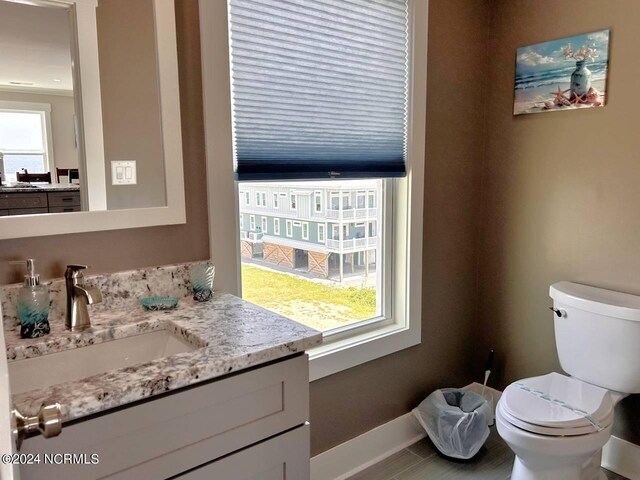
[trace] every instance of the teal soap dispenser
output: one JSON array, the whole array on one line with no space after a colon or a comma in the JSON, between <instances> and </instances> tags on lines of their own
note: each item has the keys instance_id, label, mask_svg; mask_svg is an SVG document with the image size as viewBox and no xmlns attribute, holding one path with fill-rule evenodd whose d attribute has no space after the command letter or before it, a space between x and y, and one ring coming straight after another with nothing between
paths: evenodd
<instances>
[{"instance_id":1,"label":"teal soap dispenser","mask_svg":"<svg viewBox=\"0 0 640 480\"><path fill-rule=\"evenodd\" d=\"M10 262L14 264L26 264L27 272L25 276L24 284L18 295L17 302L17 310L20 323L20 334L22 338L34 338L43 336L50 333L50 325L48 320L49 308L49 292L48 287L40 283L40 276L35 273L34 259L28 259L25 261Z\"/></svg>"}]
</instances>

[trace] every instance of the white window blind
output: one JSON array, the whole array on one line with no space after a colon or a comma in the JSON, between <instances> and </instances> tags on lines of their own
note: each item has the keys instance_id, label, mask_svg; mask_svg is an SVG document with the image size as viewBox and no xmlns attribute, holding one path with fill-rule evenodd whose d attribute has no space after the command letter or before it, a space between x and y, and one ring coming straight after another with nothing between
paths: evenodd
<instances>
[{"instance_id":1,"label":"white window blind","mask_svg":"<svg viewBox=\"0 0 640 480\"><path fill-rule=\"evenodd\" d=\"M347 178L392 177L405 175L407 117L408 13L407 0L229 0L236 175L239 180L279 180L309 178Z\"/></svg>"}]
</instances>

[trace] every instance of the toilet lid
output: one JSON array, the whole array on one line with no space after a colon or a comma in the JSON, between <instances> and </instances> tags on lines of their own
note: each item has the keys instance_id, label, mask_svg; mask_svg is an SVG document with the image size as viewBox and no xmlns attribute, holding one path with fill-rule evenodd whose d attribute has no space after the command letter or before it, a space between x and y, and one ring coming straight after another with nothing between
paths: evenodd
<instances>
[{"instance_id":1,"label":"toilet lid","mask_svg":"<svg viewBox=\"0 0 640 480\"><path fill-rule=\"evenodd\" d=\"M608 391L604 389L573 378L556 373L551 373L546 375L524 379L509 385L505 390L501 399L502 408L508 417L513 417L520 424L549 428L558 435L568 435L571 431L580 432L597 431L607 427L611 424L613 411L613 402ZM536 430L524 428L532 431Z\"/></svg>"}]
</instances>

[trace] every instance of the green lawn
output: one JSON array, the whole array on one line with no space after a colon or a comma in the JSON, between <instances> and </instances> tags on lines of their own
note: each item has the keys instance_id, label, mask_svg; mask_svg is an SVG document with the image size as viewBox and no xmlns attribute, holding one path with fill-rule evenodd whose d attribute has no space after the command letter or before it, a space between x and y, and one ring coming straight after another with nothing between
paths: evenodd
<instances>
[{"instance_id":1,"label":"green lawn","mask_svg":"<svg viewBox=\"0 0 640 480\"><path fill-rule=\"evenodd\" d=\"M376 293L374 288L341 287L328 285L246 264L242 264L242 280L243 298L268 309L322 331L337 327L354 321L370 318L376 315Z\"/></svg>"}]
</instances>

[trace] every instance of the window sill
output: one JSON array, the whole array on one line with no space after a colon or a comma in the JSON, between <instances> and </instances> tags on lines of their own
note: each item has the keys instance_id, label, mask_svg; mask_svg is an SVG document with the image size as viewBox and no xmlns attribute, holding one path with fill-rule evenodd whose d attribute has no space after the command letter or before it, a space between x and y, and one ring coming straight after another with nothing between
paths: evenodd
<instances>
[{"instance_id":1,"label":"window sill","mask_svg":"<svg viewBox=\"0 0 640 480\"><path fill-rule=\"evenodd\" d=\"M413 346L420 344L421 338L419 323L411 327L395 324L388 325L357 335L334 341L330 341L312 349L308 352L310 357L310 382L319 379Z\"/></svg>"}]
</instances>

